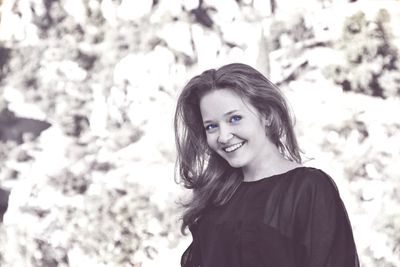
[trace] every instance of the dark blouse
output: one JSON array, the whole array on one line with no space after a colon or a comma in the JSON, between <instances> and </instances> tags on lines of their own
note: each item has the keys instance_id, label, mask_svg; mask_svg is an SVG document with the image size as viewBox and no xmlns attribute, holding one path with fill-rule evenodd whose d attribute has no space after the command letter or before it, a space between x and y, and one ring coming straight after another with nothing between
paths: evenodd
<instances>
[{"instance_id":1,"label":"dark blouse","mask_svg":"<svg viewBox=\"0 0 400 267\"><path fill-rule=\"evenodd\" d=\"M188 267L333 267L357 267L359 263L350 223L346 211L335 184L331 177L321 170L310 167L299 167L284 173L275 175L251 182L242 182L233 196L226 204L206 210L197 223L189 228L194 240L181 257L181 266Z\"/></svg>"}]
</instances>

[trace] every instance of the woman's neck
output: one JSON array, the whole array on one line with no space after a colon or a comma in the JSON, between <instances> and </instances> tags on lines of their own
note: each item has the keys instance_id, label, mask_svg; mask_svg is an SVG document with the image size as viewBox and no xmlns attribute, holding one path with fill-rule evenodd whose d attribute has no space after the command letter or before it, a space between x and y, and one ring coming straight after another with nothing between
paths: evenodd
<instances>
[{"instance_id":1,"label":"woman's neck","mask_svg":"<svg viewBox=\"0 0 400 267\"><path fill-rule=\"evenodd\" d=\"M277 148L276 150L269 154L263 161L263 163L259 163L251 168L242 168L243 176L245 181L254 181L274 175L286 172L297 167L303 166L301 164L291 161L285 158L279 152Z\"/></svg>"}]
</instances>

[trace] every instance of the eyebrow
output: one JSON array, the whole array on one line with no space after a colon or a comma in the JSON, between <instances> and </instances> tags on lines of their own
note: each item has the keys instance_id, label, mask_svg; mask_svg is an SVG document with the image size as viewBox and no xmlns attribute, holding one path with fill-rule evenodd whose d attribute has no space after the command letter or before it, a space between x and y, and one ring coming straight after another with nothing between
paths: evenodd
<instances>
[{"instance_id":1,"label":"eyebrow","mask_svg":"<svg viewBox=\"0 0 400 267\"><path fill-rule=\"evenodd\" d=\"M224 114L223 116L225 116L225 117L229 115L238 111L239 110L233 110L231 111L230 111ZM209 123L213 121L210 120L207 120L202 123L204 124Z\"/></svg>"}]
</instances>

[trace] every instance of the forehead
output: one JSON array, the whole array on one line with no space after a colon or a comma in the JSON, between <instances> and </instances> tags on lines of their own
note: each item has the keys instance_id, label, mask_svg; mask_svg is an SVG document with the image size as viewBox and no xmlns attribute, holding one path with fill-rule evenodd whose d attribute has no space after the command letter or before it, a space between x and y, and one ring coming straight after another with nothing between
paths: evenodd
<instances>
[{"instance_id":1,"label":"forehead","mask_svg":"<svg viewBox=\"0 0 400 267\"><path fill-rule=\"evenodd\" d=\"M200 109L202 116L204 120L210 120L218 118L231 111L236 110L243 112L257 113L256 109L246 100L232 90L228 89L219 89L210 92L203 96L200 101Z\"/></svg>"}]
</instances>

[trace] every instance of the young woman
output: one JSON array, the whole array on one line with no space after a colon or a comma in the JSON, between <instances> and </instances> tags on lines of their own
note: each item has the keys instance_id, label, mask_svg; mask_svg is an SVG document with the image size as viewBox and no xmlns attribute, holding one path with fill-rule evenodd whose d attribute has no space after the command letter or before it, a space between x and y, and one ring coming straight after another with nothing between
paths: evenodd
<instances>
[{"instance_id":1,"label":"young woman","mask_svg":"<svg viewBox=\"0 0 400 267\"><path fill-rule=\"evenodd\" d=\"M191 267L355 267L359 264L351 226L344 206L334 182L326 173L319 169L303 166L286 101L279 89L254 68L244 64L230 64L217 69L208 70L190 80L181 93L178 99L174 122L178 155L176 164L185 187L193 190L192 198L187 204L183 217L182 232L188 227L192 233L193 241L183 254L181 260L181 266Z\"/></svg>"}]
</instances>

